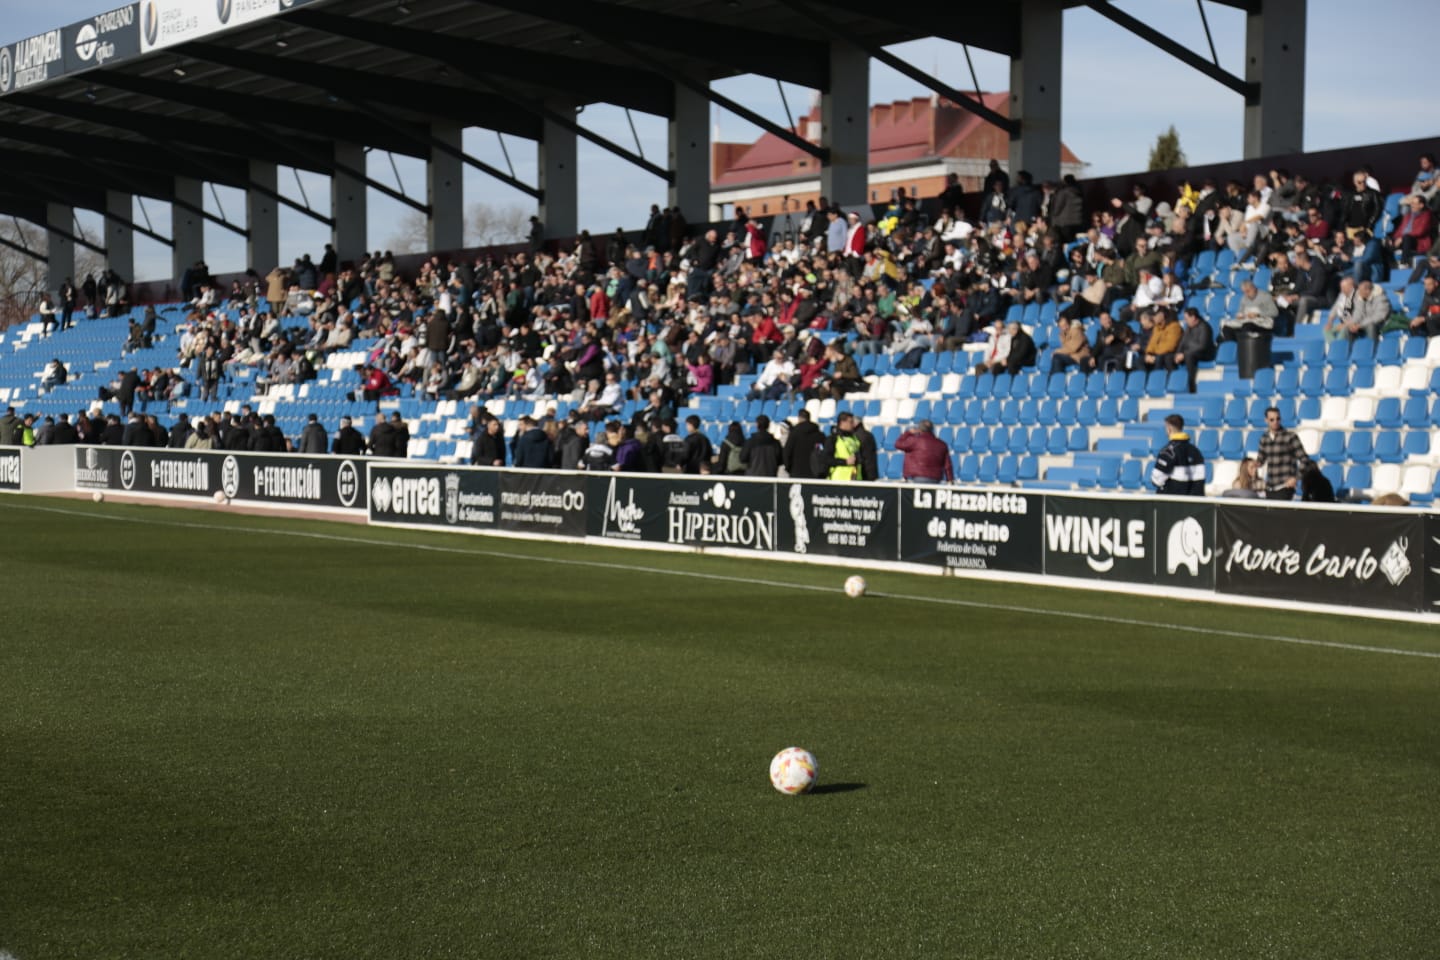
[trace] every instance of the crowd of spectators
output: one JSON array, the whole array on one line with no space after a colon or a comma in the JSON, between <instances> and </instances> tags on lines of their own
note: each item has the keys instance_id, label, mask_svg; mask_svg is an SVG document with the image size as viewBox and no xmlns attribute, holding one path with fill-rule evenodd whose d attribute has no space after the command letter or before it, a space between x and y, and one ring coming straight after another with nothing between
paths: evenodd
<instances>
[{"instance_id":1,"label":"crowd of spectators","mask_svg":"<svg viewBox=\"0 0 1440 960\"><path fill-rule=\"evenodd\" d=\"M1374 337L1397 326L1422 337L1440 333L1440 249L1434 245L1440 202L1434 159L1426 155L1388 235L1380 232L1386 198L1367 169L1331 183L1273 169L1242 182L1188 184L1174 202L1155 202L1139 187L1090 211L1074 177L1038 184L1022 170L1013 183L996 162L984 184L976 218L953 176L928 217L903 189L880 215L813 201L769 235L740 208L731 223L691 231L677 212L655 208L640 239L579 237L573 246L467 259L437 255L403 275L388 252L341 265L333 249L219 289L201 263L182 280L188 309L177 340L177 368L126 371L108 388L128 418L136 404L194 395L210 402L236 365L255 367L257 388L311 380L332 353L367 343L356 399L375 401L406 392L433 400L570 399L570 416L520 425L529 461L538 463L539 435L548 443L545 466L738 472L753 466L740 452L754 436L731 424L721 450L698 453L697 429L674 418L691 399L753 373L752 399L840 399L867 387L856 362L868 354L889 354L899 370L918 368L926 352L972 347L977 371L1017 373L1044 362L1049 372L1187 368L1192 391L1198 366L1227 338L1288 332L1327 310L1326 337ZM1237 308L1214 329L1200 311L1184 308L1192 264L1225 248L1239 266L1270 268L1242 284ZM496 440L493 418L477 403L470 433L475 463L518 462L519 453ZM1025 326L1005 320L1013 305L1054 304L1059 334L1043 352ZM211 442L235 450L265 434L263 419L207 418ZM1381 284L1396 269L1425 287L1425 298L1414 317L1399 316ZM825 476L836 468L818 441L800 469ZM152 343L154 315L131 325L127 348ZM115 431L93 422L72 424L82 439ZM679 465L666 443L692 447ZM630 400L641 408L624 422L617 414ZM765 426L784 441L788 423ZM862 461L852 474L876 478Z\"/></svg>"}]
</instances>

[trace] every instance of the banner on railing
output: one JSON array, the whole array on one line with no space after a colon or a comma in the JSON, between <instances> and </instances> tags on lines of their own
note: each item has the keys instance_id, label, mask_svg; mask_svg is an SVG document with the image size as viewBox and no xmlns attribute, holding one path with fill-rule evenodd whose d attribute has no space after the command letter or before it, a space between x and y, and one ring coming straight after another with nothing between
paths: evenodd
<instances>
[{"instance_id":1,"label":"banner on railing","mask_svg":"<svg viewBox=\"0 0 1440 960\"><path fill-rule=\"evenodd\" d=\"M614 474L590 476L587 491L590 537L700 547L720 547L771 552L776 549L776 516L774 484L714 478L666 477Z\"/></svg>"},{"instance_id":2,"label":"banner on railing","mask_svg":"<svg viewBox=\"0 0 1440 960\"><path fill-rule=\"evenodd\" d=\"M990 570L1039 574L1043 568L1042 532L1044 496L1011 491L974 491L936 485L915 485L901 490L899 559L905 562L931 564L958 570Z\"/></svg>"},{"instance_id":3,"label":"banner on railing","mask_svg":"<svg viewBox=\"0 0 1440 960\"><path fill-rule=\"evenodd\" d=\"M18 449L10 449L0 448L0 490L18 491L22 489L22 452Z\"/></svg>"},{"instance_id":4,"label":"banner on railing","mask_svg":"<svg viewBox=\"0 0 1440 960\"><path fill-rule=\"evenodd\" d=\"M1421 516L1373 511L1311 511L1279 508L1226 506L1219 511L1216 586L1219 593L1350 606L1413 611L1424 609L1426 531ZM1428 553L1432 561L1440 555L1433 547Z\"/></svg>"},{"instance_id":5,"label":"banner on railing","mask_svg":"<svg viewBox=\"0 0 1440 960\"><path fill-rule=\"evenodd\" d=\"M867 484L804 483L782 480L775 485L778 520L778 550L783 553L881 560L895 560L899 549L900 489Z\"/></svg>"},{"instance_id":6,"label":"banner on railing","mask_svg":"<svg viewBox=\"0 0 1440 960\"><path fill-rule=\"evenodd\" d=\"M312 506L333 509L365 509L366 494L361 461L344 458L160 448L121 448L84 446L76 448L76 488L193 497L213 497L217 492L232 500Z\"/></svg>"}]
</instances>

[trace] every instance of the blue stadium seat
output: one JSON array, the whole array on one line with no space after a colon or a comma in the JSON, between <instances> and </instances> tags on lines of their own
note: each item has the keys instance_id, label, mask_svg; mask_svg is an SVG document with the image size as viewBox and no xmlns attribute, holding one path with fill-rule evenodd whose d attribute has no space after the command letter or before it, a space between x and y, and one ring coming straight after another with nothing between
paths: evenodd
<instances>
[{"instance_id":1,"label":"blue stadium seat","mask_svg":"<svg viewBox=\"0 0 1440 960\"><path fill-rule=\"evenodd\" d=\"M963 483L975 483L979 477L980 463L980 456L976 454L968 454L961 459L958 480Z\"/></svg>"},{"instance_id":2,"label":"blue stadium seat","mask_svg":"<svg viewBox=\"0 0 1440 960\"><path fill-rule=\"evenodd\" d=\"M1328 461L1337 461L1345 459L1346 437L1342 431L1332 430L1324 433L1317 454L1319 458Z\"/></svg>"},{"instance_id":3,"label":"blue stadium seat","mask_svg":"<svg viewBox=\"0 0 1440 960\"><path fill-rule=\"evenodd\" d=\"M1375 435L1374 450L1375 459L1383 463L1401 463L1406 459L1402 447L1402 440L1401 433L1397 430L1382 430Z\"/></svg>"},{"instance_id":4,"label":"blue stadium seat","mask_svg":"<svg viewBox=\"0 0 1440 960\"><path fill-rule=\"evenodd\" d=\"M957 399L970 399L975 397L978 378L974 373L966 374L962 377L959 390L956 396Z\"/></svg>"},{"instance_id":5,"label":"blue stadium seat","mask_svg":"<svg viewBox=\"0 0 1440 960\"><path fill-rule=\"evenodd\" d=\"M1425 429L1430 425L1428 410L1428 400L1426 396L1411 396L1405 399L1402 410L1402 419L1405 426L1415 430Z\"/></svg>"},{"instance_id":6,"label":"blue stadium seat","mask_svg":"<svg viewBox=\"0 0 1440 960\"><path fill-rule=\"evenodd\" d=\"M1232 366L1236 364L1237 360L1237 345L1235 341L1228 340L1218 345L1215 361L1216 365L1221 366Z\"/></svg>"},{"instance_id":7,"label":"blue stadium seat","mask_svg":"<svg viewBox=\"0 0 1440 960\"><path fill-rule=\"evenodd\" d=\"M1067 446L1070 451L1088 451L1090 448L1090 440L1088 428L1081 426L1077 426L1069 432Z\"/></svg>"},{"instance_id":8,"label":"blue stadium seat","mask_svg":"<svg viewBox=\"0 0 1440 960\"><path fill-rule=\"evenodd\" d=\"M1026 449L1028 453L1036 456L1043 455L1047 452L1048 431L1045 427L1037 426L1029 431Z\"/></svg>"},{"instance_id":9,"label":"blue stadium seat","mask_svg":"<svg viewBox=\"0 0 1440 960\"><path fill-rule=\"evenodd\" d=\"M1196 431L1192 439L1196 446L1207 460L1215 459L1220 456L1219 441L1221 431L1214 429L1205 429L1207 430Z\"/></svg>"},{"instance_id":10,"label":"blue stadium seat","mask_svg":"<svg viewBox=\"0 0 1440 960\"><path fill-rule=\"evenodd\" d=\"M1422 359L1425 357L1428 344L1426 338L1417 336L1412 336L1404 339L1403 354L1404 360Z\"/></svg>"},{"instance_id":11,"label":"blue stadium seat","mask_svg":"<svg viewBox=\"0 0 1440 960\"><path fill-rule=\"evenodd\" d=\"M1345 446L1345 458L1358 463L1369 463L1374 461L1375 457L1373 433L1367 430L1358 430L1350 433Z\"/></svg>"},{"instance_id":12,"label":"blue stadium seat","mask_svg":"<svg viewBox=\"0 0 1440 960\"><path fill-rule=\"evenodd\" d=\"M1041 426L1053 426L1058 422L1057 413L1057 403L1055 400L1048 399L1040 401L1037 411L1037 423Z\"/></svg>"},{"instance_id":13,"label":"blue stadium seat","mask_svg":"<svg viewBox=\"0 0 1440 960\"><path fill-rule=\"evenodd\" d=\"M1068 434L1064 427L1058 426L1050 429L1047 440L1047 452L1052 455L1062 455L1068 451Z\"/></svg>"},{"instance_id":14,"label":"blue stadium seat","mask_svg":"<svg viewBox=\"0 0 1440 960\"><path fill-rule=\"evenodd\" d=\"M1038 465L1038 460L1036 456L1024 456L1019 459L1016 479L1021 482L1032 481L1038 479L1039 470Z\"/></svg>"},{"instance_id":15,"label":"blue stadium seat","mask_svg":"<svg viewBox=\"0 0 1440 960\"><path fill-rule=\"evenodd\" d=\"M1244 436L1241 430L1227 430L1221 435L1218 450L1218 454L1221 459L1232 460L1242 459L1244 455Z\"/></svg>"},{"instance_id":16,"label":"blue stadium seat","mask_svg":"<svg viewBox=\"0 0 1440 960\"><path fill-rule=\"evenodd\" d=\"M1328 396L1349 396L1352 389L1349 367L1334 367L1327 370L1324 380L1324 394Z\"/></svg>"},{"instance_id":17,"label":"blue stadium seat","mask_svg":"<svg viewBox=\"0 0 1440 960\"><path fill-rule=\"evenodd\" d=\"M952 438L947 441L950 445L953 452L959 454L969 453L970 449L972 432L970 427L962 426L953 428Z\"/></svg>"},{"instance_id":18,"label":"blue stadium seat","mask_svg":"<svg viewBox=\"0 0 1440 960\"><path fill-rule=\"evenodd\" d=\"M1126 394L1126 372L1115 370L1105 374L1105 396L1119 399Z\"/></svg>"},{"instance_id":19,"label":"blue stadium seat","mask_svg":"<svg viewBox=\"0 0 1440 960\"><path fill-rule=\"evenodd\" d=\"M1406 459L1413 457L1419 458L1429 456L1431 449L1431 440L1429 432L1424 430L1412 430L1404 434L1402 446L1403 455Z\"/></svg>"},{"instance_id":20,"label":"blue stadium seat","mask_svg":"<svg viewBox=\"0 0 1440 960\"><path fill-rule=\"evenodd\" d=\"M1118 479L1120 488L1133 491L1145 489L1147 485L1145 477L1145 463L1138 459L1131 458L1121 462Z\"/></svg>"},{"instance_id":21,"label":"blue stadium seat","mask_svg":"<svg viewBox=\"0 0 1440 960\"><path fill-rule=\"evenodd\" d=\"M979 466L977 480L982 483L993 483L998 479L999 457L991 453L981 458Z\"/></svg>"},{"instance_id":22,"label":"blue stadium seat","mask_svg":"<svg viewBox=\"0 0 1440 960\"><path fill-rule=\"evenodd\" d=\"M1358 463L1349 467L1345 473L1343 487L1343 496L1347 497L1368 495L1369 490L1372 485L1372 470L1368 464ZM1337 488L1338 495L1341 488Z\"/></svg>"},{"instance_id":23,"label":"blue stadium seat","mask_svg":"<svg viewBox=\"0 0 1440 960\"><path fill-rule=\"evenodd\" d=\"M980 375L976 378L974 390L974 396L978 399L987 399L991 397L993 393L995 380L994 376L988 372Z\"/></svg>"},{"instance_id":24,"label":"blue stadium seat","mask_svg":"<svg viewBox=\"0 0 1440 960\"><path fill-rule=\"evenodd\" d=\"M997 470L996 481L1003 484L1013 484L1018 478L1019 469L1018 464L1018 458L1014 456L1005 456L1000 459Z\"/></svg>"},{"instance_id":25,"label":"blue stadium seat","mask_svg":"<svg viewBox=\"0 0 1440 960\"><path fill-rule=\"evenodd\" d=\"M1125 387L1125 395L1138 398L1145 396L1145 371L1141 370L1137 370L1128 372Z\"/></svg>"},{"instance_id":26,"label":"blue stadium seat","mask_svg":"<svg viewBox=\"0 0 1440 960\"><path fill-rule=\"evenodd\" d=\"M1402 353L1402 341L1398 333L1390 333L1380 340L1376 352L1376 364L1382 366L1395 366L1403 363Z\"/></svg>"},{"instance_id":27,"label":"blue stadium seat","mask_svg":"<svg viewBox=\"0 0 1440 960\"><path fill-rule=\"evenodd\" d=\"M1114 426L1118 421L1118 401L1114 398L1106 397L1099 400L1096 407L1096 422L1102 426Z\"/></svg>"},{"instance_id":28,"label":"blue stadium seat","mask_svg":"<svg viewBox=\"0 0 1440 960\"><path fill-rule=\"evenodd\" d=\"M1402 422L1401 405L1399 397L1382 397L1378 400L1375 412L1375 421L1378 426L1387 429L1398 429Z\"/></svg>"},{"instance_id":29,"label":"blue stadium seat","mask_svg":"<svg viewBox=\"0 0 1440 960\"><path fill-rule=\"evenodd\" d=\"M987 427L976 425L972 431L969 448L972 453L977 454L989 453L991 446L991 431Z\"/></svg>"}]
</instances>

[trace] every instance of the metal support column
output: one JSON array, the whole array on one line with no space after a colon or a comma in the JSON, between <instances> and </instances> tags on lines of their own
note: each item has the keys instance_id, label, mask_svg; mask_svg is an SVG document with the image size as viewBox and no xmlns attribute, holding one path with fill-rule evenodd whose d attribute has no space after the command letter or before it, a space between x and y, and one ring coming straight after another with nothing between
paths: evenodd
<instances>
[{"instance_id":1,"label":"metal support column","mask_svg":"<svg viewBox=\"0 0 1440 960\"><path fill-rule=\"evenodd\" d=\"M677 84L673 84L675 108L674 117L668 123L668 164L674 175L674 181L667 190L668 206L679 208L688 223L701 223L709 219L710 153L709 101L698 92Z\"/></svg>"},{"instance_id":2,"label":"metal support column","mask_svg":"<svg viewBox=\"0 0 1440 960\"><path fill-rule=\"evenodd\" d=\"M74 226L74 208L68 205L53 203L46 203L47 246L46 290L57 296L60 285L67 277L74 278L75 270L75 245L71 237Z\"/></svg>"},{"instance_id":3,"label":"metal support column","mask_svg":"<svg viewBox=\"0 0 1440 960\"><path fill-rule=\"evenodd\" d=\"M353 174L366 172L366 152L362 145L337 142L334 147L335 172L331 182L332 241L340 261L360 261L366 252L368 243L367 185Z\"/></svg>"},{"instance_id":4,"label":"metal support column","mask_svg":"<svg viewBox=\"0 0 1440 960\"><path fill-rule=\"evenodd\" d=\"M174 183L174 201L171 205L172 238L174 245L172 249L172 277L178 280L184 275L186 270L205 258L204 243L204 219L199 211L203 209L203 181L186 177L176 177Z\"/></svg>"},{"instance_id":5,"label":"metal support column","mask_svg":"<svg viewBox=\"0 0 1440 960\"><path fill-rule=\"evenodd\" d=\"M426 167L427 197L430 212L427 222L427 246L432 251L452 251L460 249L464 244L464 205L462 148L463 144L463 128L458 124L434 124L431 129L431 137L452 149L432 146Z\"/></svg>"},{"instance_id":6,"label":"metal support column","mask_svg":"<svg viewBox=\"0 0 1440 960\"><path fill-rule=\"evenodd\" d=\"M1247 98L1244 116L1243 154L1246 159L1303 152L1306 54L1306 0L1263 0L1247 16L1245 78L1256 92Z\"/></svg>"},{"instance_id":7,"label":"metal support column","mask_svg":"<svg viewBox=\"0 0 1440 960\"><path fill-rule=\"evenodd\" d=\"M130 224L133 218L133 195L127 192L106 190L105 244L107 264L128 284L136 279L134 261L134 233Z\"/></svg>"},{"instance_id":8,"label":"metal support column","mask_svg":"<svg viewBox=\"0 0 1440 960\"><path fill-rule=\"evenodd\" d=\"M822 146L829 148L829 160L821 166L821 194L837 205L856 205L870 202L868 183L869 143L869 56L865 51L842 40L832 40L829 46L830 80L829 90L821 92L821 128Z\"/></svg>"},{"instance_id":9,"label":"metal support column","mask_svg":"<svg viewBox=\"0 0 1440 960\"><path fill-rule=\"evenodd\" d=\"M575 132L557 123L548 116L543 120L542 135L538 152L539 184L542 195L539 213L547 238L568 237L578 233L578 195L577 140ZM573 114L574 108L568 105L547 104L551 110L561 115Z\"/></svg>"},{"instance_id":10,"label":"metal support column","mask_svg":"<svg viewBox=\"0 0 1440 960\"><path fill-rule=\"evenodd\" d=\"M1018 132L1012 134L1009 147L1009 170L1013 181L1018 170L1028 170L1037 182L1059 179L1061 150L1061 93L1063 34L1063 0L1020 0L1020 51L1011 60L1010 95L1010 117L1018 123Z\"/></svg>"},{"instance_id":11,"label":"metal support column","mask_svg":"<svg viewBox=\"0 0 1440 960\"><path fill-rule=\"evenodd\" d=\"M278 172L276 163L252 159L248 163L248 177L250 184L246 192L247 232L246 264L263 277L280 264L278 204L274 198L278 193Z\"/></svg>"}]
</instances>

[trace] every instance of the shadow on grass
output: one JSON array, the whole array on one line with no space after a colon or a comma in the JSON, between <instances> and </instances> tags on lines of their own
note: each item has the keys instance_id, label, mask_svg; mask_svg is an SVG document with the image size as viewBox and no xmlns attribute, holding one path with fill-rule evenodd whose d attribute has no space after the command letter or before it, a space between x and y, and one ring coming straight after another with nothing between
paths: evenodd
<instances>
[{"instance_id":1,"label":"shadow on grass","mask_svg":"<svg viewBox=\"0 0 1440 960\"><path fill-rule=\"evenodd\" d=\"M858 782L842 782L840 783L822 784L814 787L809 793L813 795L846 793L866 789L869 784Z\"/></svg>"}]
</instances>

